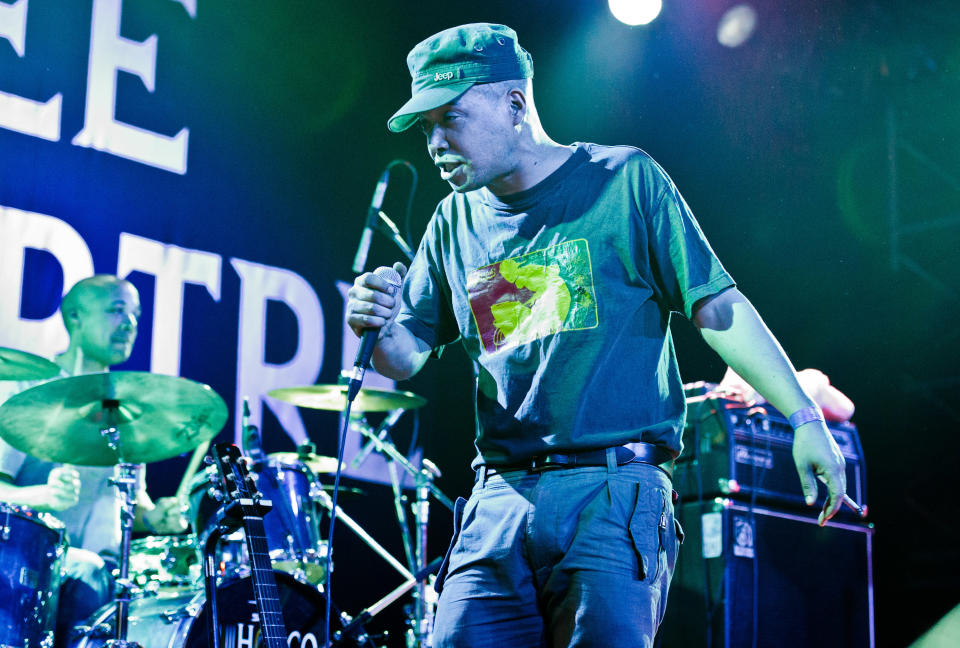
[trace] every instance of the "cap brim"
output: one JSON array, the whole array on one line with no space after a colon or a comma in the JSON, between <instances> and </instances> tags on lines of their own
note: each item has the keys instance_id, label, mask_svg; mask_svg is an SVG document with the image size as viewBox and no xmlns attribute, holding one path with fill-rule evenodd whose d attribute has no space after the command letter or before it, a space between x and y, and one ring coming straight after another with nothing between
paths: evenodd
<instances>
[{"instance_id":1,"label":"cap brim","mask_svg":"<svg viewBox=\"0 0 960 648\"><path fill-rule=\"evenodd\" d=\"M463 81L463 82L432 87L423 89L406 102L388 121L388 129L393 132L402 132L414 125L419 114L452 102L474 85L476 81Z\"/></svg>"}]
</instances>

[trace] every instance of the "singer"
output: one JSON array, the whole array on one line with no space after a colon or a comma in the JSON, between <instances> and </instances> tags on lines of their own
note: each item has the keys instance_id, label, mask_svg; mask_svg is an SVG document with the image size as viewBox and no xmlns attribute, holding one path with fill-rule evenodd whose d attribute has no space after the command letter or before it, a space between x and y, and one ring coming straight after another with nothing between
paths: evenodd
<instances>
[{"instance_id":1,"label":"singer","mask_svg":"<svg viewBox=\"0 0 960 648\"><path fill-rule=\"evenodd\" d=\"M401 380L418 372L432 352L460 340L473 360L476 374L476 480L470 499L457 501L455 534L435 586L440 592L433 646L650 646L662 618L682 532L674 517L671 477L673 460L679 453L686 406L668 324L675 313L693 320L708 345L796 425L794 457L805 497L813 503L821 475L829 492L820 523L837 513L845 492L844 461L819 412L799 384L789 359L713 252L684 200L664 170L639 148L582 143L558 144L541 127L532 92L533 63L512 29L502 25L472 24L446 29L415 46L407 56L413 95L387 122L394 133L419 125L430 156L453 191L438 205L409 270L394 264L404 282L396 297L383 279L369 272L358 277L349 293L346 319L355 332L380 329L372 363L380 373Z\"/></svg>"}]
</instances>

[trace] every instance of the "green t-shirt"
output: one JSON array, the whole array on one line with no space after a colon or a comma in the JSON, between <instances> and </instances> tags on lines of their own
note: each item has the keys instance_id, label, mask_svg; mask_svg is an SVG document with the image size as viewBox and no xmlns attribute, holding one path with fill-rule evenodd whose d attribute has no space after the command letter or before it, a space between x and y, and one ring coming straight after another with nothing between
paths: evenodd
<instances>
[{"instance_id":1,"label":"green t-shirt","mask_svg":"<svg viewBox=\"0 0 960 648\"><path fill-rule=\"evenodd\" d=\"M404 283L402 309L396 321L436 350L460 338L475 366L478 463L510 464L544 453L596 449L646 440L679 452L686 408L669 326L672 311L690 316L694 302L734 285L707 242L689 208L666 173L647 154L635 148L576 144L574 154L557 170L531 189L499 199L485 188L463 194L452 193L438 205Z\"/></svg>"}]
</instances>

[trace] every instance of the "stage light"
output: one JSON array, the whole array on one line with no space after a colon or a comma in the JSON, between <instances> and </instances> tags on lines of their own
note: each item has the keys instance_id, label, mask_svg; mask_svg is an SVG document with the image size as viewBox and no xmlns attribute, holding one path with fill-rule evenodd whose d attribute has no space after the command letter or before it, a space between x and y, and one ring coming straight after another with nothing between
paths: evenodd
<instances>
[{"instance_id":1,"label":"stage light","mask_svg":"<svg viewBox=\"0 0 960 648\"><path fill-rule=\"evenodd\" d=\"M648 24L658 16L662 8L662 0L608 0L609 8L614 17L623 23L632 26Z\"/></svg>"},{"instance_id":2,"label":"stage light","mask_svg":"<svg viewBox=\"0 0 960 648\"><path fill-rule=\"evenodd\" d=\"M751 5L741 4L731 8L724 13L719 22L717 30L717 38L721 45L732 48L738 47L747 41L755 30L757 22L757 12Z\"/></svg>"}]
</instances>

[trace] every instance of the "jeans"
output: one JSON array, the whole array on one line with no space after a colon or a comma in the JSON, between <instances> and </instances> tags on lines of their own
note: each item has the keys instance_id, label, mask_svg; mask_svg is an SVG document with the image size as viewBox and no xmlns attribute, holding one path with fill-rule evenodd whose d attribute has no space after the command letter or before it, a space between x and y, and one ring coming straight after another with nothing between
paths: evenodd
<instances>
[{"instance_id":1,"label":"jeans","mask_svg":"<svg viewBox=\"0 0 960 648\"><path fill-rule=\"evenodd\" d=\"M668 589L683 532L674 520L671 482L664 472L650 464L632 463L620 466L553 469L537 473L517 471L485 476L482 467L469 500L458 500L454 536L436 585L440 593L434 628L434 648L602 646L606 648L650 646L665 611Z\"/></svg>"},{"instance_id":2,"label":"jeans","mask_svg":"<svg viewBox=\"0 0 960 648\"><path fill-rule=\"evenodd\" d=\"M99 608L113 600L113 580L110 573L110 565L106 565L100 557L90 552L72 548L68 550L62 582L60 587L55 634L55 648L65 648L71 644L73 628L87 621Z\"/></svg>"}]
</instances>

